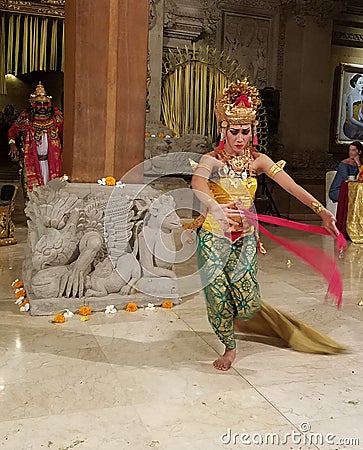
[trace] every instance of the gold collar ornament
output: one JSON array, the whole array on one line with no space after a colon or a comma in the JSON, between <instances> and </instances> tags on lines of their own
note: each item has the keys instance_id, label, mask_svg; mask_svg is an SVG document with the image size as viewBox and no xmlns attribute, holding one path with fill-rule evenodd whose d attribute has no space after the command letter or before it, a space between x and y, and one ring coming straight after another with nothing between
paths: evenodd
<instances>
[{"instance_id":1,"label":"gold collar ornament","mask_svg":"<svg viewBox=\"0 0 363 450\"><path fill-rule=\"evenodd\" d=\"M233 184L237 183L237 179L236 181L235 178L240 178L244 180L250 176L255 174L251 167L253 160L250 148L248 147L242 155L230 155L224 150L221 151L222 160L225 164L222 170L225 177L229 177L235 183L231 183Z\"/></svg>"}]
</instances>

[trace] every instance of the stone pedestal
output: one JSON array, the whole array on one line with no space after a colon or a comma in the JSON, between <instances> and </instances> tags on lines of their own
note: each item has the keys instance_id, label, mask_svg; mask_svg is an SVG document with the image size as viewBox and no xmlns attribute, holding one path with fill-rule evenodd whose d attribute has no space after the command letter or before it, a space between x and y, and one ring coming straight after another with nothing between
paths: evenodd
<instances>
[{"instance_id":1,"label":"stone pedestal","mask_svg":"<svg viewBox=\"0 0 363 450\"><path fill-rule=\"evenodd\" d=\"M161 304L166 298L179 303L176 275L174 271L175 247L173 231L181 228L180 217L176 214L177 204L171 195L164 195L159 191L147 185L132 184L121 187L102 186L88 183L66 183L57 179L31 192L25 212L28 218L28 239L23 268L23 278L32 315L54 314L66 309L77 311L82 305L88 305L95 311L104 310L107 305L113 304L118 308L124 307L130 302L136 302L140 307L148 303Z\"/></svg>"}]
</instances>

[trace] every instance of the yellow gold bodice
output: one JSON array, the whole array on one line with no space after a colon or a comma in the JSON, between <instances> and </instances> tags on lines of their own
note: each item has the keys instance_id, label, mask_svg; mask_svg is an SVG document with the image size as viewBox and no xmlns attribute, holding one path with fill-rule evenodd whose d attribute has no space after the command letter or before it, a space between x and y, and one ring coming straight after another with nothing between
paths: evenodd
<instances>
[{"instance_id":1,"label":"yellow gold bodice","mask_svg":"<svg viewBox=\"0 0 363 450\"><path fill-rule=\"evenodd\" d=\"M220 204L226 204L238 200L243 201L243 208L250 209L253 204L257 187L257 179L254 177L249 177L245 179L225 177L215 181L210 181L208 182L211 193L214 199ZM203 228L216 234L223 235L221 227L218 221L213 216L209 211L203 224ZM242 218L239 226L234 226L230 227L230 232L241 232L243 236L244 236L254 233L254 228L250 226L245 218Z\"/></svg>"}]
</instances>

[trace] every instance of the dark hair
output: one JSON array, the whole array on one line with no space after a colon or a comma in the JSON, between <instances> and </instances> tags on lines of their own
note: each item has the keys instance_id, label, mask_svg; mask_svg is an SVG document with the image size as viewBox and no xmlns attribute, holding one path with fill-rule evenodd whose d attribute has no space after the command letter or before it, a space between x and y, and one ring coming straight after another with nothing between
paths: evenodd
<instances>
[{"instance_id":1,"label":"dark hair","mask_svg":"<svg viewBox=\"0 0 363 450\"><path fill-rule=\"evenodd\" d=\"M359 78L363 77L363 74L360 74L358 73L354 75L350 80L350 84L353 89L355 87L357 82Z\"/></svg>"},{"instance_id":2,"label":"dark hair","mask_svg":"<svg viewBox=\"0 0 363 450\"><path fill-rule=\"evenodd\" d=\"M359 141L354 141L350 143L350 146L355 146L359 152L363 152L363 146L361 142Z\"/></svg>"}]
</instances>

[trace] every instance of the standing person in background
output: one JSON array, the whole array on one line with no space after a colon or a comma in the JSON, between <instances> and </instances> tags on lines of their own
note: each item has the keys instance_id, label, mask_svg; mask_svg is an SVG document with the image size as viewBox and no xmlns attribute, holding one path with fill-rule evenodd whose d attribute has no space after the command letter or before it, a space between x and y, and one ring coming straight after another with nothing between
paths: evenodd
<instances>
[{"instance_id":1,"label":"standing person in background","mask_svg":"<svg viewBox=\"0 0 363 450\"><path fill-rule=\"evenodd\" d=\"M44 86L39 82L34 93L29 96L30 107L23 110L8 132L8 142L10 146L10 156L15 159L19 157L19 161L24 192L32 191L35 186L41 186L46 184L51 180L57 178L61 175L61 143L63 132L63 116L61 111L57 107L53 107L51 103L51 97L47 95ZM20 141L20 151L17 145Z\"/></svg>"}]
</instances>

